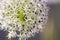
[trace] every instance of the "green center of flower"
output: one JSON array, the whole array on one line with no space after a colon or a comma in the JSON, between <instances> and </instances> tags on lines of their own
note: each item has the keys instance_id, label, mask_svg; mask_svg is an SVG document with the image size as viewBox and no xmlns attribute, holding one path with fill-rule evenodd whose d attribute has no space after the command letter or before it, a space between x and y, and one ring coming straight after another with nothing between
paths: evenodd
<instances>
[{"instance_id":1,"label":"green center of flower","mask_svg":"<svg viewBox=\"0 0 60 40\"><path fill-rule=\"evenodd\" d=\"M19 20L21 21L25 21L25 16L27 15L22 12L19 11L17 12Z\"/></svg>"}]
</instances>

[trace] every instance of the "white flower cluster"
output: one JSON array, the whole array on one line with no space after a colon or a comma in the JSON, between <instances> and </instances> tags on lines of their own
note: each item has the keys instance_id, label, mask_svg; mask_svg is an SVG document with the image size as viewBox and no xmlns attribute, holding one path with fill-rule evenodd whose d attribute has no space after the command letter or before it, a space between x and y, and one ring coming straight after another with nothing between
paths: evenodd
<instances>
[{"instance_id":1,"label":"white flower cluster","mask_svg":"<svg viewBox=\"0 0 60 40\"><path fill-rule=\"evenodd\" d=\"M0 29L3 30L3 29L8 31L9 32L7 36L8 38L9 39L13 37L19 37L19 40L26 40L24 39L31 37L32 35L33 37L36 32L37 34L37 32L42 30L42 25L43 25L47 22L48 16L47 11L48 13L48 10L45 3L45 0L4 0L0 2ZM19 34L17 32L18 30Z\"/></svg>"}]
</instances>

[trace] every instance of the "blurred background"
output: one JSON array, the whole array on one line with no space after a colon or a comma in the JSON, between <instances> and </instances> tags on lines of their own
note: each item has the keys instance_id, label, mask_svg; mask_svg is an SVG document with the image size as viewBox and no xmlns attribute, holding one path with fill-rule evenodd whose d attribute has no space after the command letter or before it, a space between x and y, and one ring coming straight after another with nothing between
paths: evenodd
<instances>
[{"instance_id":1,"label":"blurred background","mask_svg":"<svg viewBox=\"0 0 60 40\"><path fill-rule=\"evenodd\" d=\"M48 15L49 13L48 18L49 16L47 24L45 25L44 26L43 32L40 32L35 35L35 36L28 39L26 40L60 40L60 0L48 0L47 5L49 8L50 6L50 9L48 13ZM0 30L0 40L9 40L4 36L6 36L8 32L6 31ZM13 38L10 40L18 40L18 38Z\"/></svg>"}]
</instances>

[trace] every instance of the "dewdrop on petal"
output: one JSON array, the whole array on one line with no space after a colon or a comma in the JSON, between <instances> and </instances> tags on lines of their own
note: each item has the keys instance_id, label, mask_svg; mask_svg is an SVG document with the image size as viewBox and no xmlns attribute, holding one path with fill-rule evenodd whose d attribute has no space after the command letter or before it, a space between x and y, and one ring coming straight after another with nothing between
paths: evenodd
<instances>
[{"instance_id":1,"label":"dewdrop on petal","mask_svg":"<svg viewBox=\"0 0 60 40\"><path fill-rule=\"evenodd\" d=\"M39 31L42 31L43 29L42 25L46 24L47 21L48 19L48 7L46 6L45 0L3 0L3 1L1 1L1 3L0 3L0 10L1 12L0 13L1 15L0 15L0 29L2 29L3 30L4 29L5 31L8 31L7 37L8 37L8 39L14 38L14 37L19 37L19 40L25 40L30 37L29 37L34 36L35 33L38 33ZM19 31L17 32L17 31ZM47 2L47 1L46 1ZM19 32L19 33L18 33Z\"/></svg>"}]
</instances>

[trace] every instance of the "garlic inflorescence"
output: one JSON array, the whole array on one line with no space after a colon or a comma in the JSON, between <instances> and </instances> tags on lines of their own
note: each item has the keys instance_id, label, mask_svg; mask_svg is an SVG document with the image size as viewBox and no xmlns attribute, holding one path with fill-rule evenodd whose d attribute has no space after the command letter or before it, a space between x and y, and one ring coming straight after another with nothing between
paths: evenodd
<instances>
[{"instance_id":1,"label":"garlic inflorescence","mask_svg":"<svg viewBox=\"0 0 60 40\"><path fill-rule=\"evenodd\" d=\"M47 22L48 18L48 12L47 14L48 10L48 9L46 5L45 0L3 0L2 2L1 0L0 7L0 27L2 31L3 29L8 31L9 32L7 36L8 38L9 39L13 37L19 37L19 40L25 40L25 39L30 37L33 36L34 36L34 34L41 30L42 30L43 27L41 26L43 25ZM19 33L19 34L16 32L17 30Z\"/></svg>"}]
</instances>

